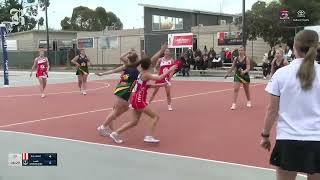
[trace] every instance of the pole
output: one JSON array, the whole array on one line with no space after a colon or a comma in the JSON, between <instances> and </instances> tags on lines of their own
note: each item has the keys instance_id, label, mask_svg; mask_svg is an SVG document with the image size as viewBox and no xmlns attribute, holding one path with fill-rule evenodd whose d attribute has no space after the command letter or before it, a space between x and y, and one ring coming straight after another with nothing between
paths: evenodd
<instances>
[{"instance_id":1,"label":"pole","mask_svg":"<svg viewBox=\"0 0 320 180\"><path fill-rule=\"evenodd\" d=\"M9 87L9 78L8 61L8 55L6 39L7 30L4 24L0 24L1 38L3 54L3 62L4 78L4 87Z\"/></svg>"},{"instance_id":2,"label":"pole","mask_svg":"<svg viewBox=\"0 0 320 180\"><path fill-rule=\"evenodd\" d=\"M251 51L252 54L251 59L253 59L253 44L254 46L253 40L251 41L252 45L252 53Z\"/></svg>"},{"instance_id":3,"label":"pole","mask_svg":"<svg viewBox=\"0 0 320 180\"><path fill-rule=\"evenodd\" d=\"M46 25L46 32L47 46L47 57L50 64L51 64L49 56L49 52L50 48L49 43L50 45L49 40L49 32L48 23L48 19L47 4L48 6L47 0L45 0L45 11Z\"/></svg>"},{"instance_id":4,"label":"pole","mask_svg":"<svg viewBox=\"0 0 320 180\"><path fill-rule=\"evenodd\" d=\"M246 28L245 19L246 21L245 14L245 0L243 0L242 3L242 41L243 39L242 46L245 47L246 47L246 38L245 31L246 33Z\"/></svg>"}]
</instances>

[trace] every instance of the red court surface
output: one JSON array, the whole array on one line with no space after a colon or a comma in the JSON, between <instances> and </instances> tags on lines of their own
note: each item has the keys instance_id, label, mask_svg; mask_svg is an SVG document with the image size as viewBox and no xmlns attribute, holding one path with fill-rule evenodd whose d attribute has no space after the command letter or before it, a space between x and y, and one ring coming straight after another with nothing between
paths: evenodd
<instances>
[{"instance_id":1,"label":"red court surface","mask_svg":"<svg viewBox=\"0 0 320 180\"><path fill-rule=\"evenodd\" d=\"M269 153L259 147L260 135L268 99L264 90L265 84L252 84L251 90L253 108L247 108L244 93L242 88L239 98L237 110L231 112L230 107L232 99L233 87L232 83L204 82L180 81L174 81L172 90L174 111L168 112L164 90L160 90L155 102L150 105L155 111L159 113L161 118L156 131L156 137L162 141L156 145L144 144L143 139L148 123L148 118L144 115L138 126L122 135L125 141L121 146L160 152L242 164L270 168L268 164ZM113 89L117 81L91 81L88 88L92 89L87 96L80 95L76 83L56 84L50 84L47 89L48 97L41 99L36 86L0 89L1 118L0 129L5 130L21 132L79 140L104 144L114 144L111 139L98 136L96 129L104 120L106 116L110 111L114 102ZM132 112L127 112L114 123L116 127L129 120ZM149 94L154 90L150 89Z\"/></svg>"}]
</instances>

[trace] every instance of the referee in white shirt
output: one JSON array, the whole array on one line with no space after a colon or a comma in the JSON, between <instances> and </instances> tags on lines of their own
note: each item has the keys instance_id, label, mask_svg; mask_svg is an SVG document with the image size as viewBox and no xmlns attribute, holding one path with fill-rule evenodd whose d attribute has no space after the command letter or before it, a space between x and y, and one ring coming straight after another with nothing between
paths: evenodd
<instances>
[{"instance_id":1,"label":"referee in white shirt","mask_svg":"<svg viewBox=\"0 0 320 180\"><path fill-rule=\"evenodd\" d=\"M320 65L315 62L316 54L319 38L317 32L310 30L303 30L296 35L294 41L294 51L296 58L291 64L280 69L275 73L265 89L270 95L270 100L267 112L265 117L265 121L261 136L262 136L261 145L264 148L270 150L271 144L269 139L270 131L274 123L278 120L276 132L276 142L270 158L270 163L277 167L277 180L293 180L297 177L297 172L306 173L308 176L308 180L320 180L320 99L319 95L320 89Z\"/></svg>"}]
</instances>

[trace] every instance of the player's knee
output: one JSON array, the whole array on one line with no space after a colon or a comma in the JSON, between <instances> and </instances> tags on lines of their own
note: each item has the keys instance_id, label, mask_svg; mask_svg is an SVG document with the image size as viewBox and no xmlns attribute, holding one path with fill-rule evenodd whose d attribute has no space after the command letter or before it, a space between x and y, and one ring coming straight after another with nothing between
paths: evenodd
<instances>
[{"instance_id":1,"label":"player's knee","mask_svg":"<svg viewBox=\"0 0 320 180\"><path fill-rule=\"evenodd\" d=\"M138 120L134 120L136 121L132 121L132 123L131 123L133 127L138 125Z\"/></svg>"},{"instance_id":2,"label":"player's knee","mask_svg":"<svg viewBox=\"0 0 320 180\"><path fill-rule=\"evenodd\" d=\"M159 121L160 117L157 113L153 118L156 122Z\"/></svg>"},{"instance_id":3,"label":"player's knee","mask_svg":"<svg viewBox=\"0 0 320 180\"><path fill-rule=\"evenodd\" d=\"M238 93L240 88L234 88L234 92L237 93Z\"/></svg>"}]
</instances>

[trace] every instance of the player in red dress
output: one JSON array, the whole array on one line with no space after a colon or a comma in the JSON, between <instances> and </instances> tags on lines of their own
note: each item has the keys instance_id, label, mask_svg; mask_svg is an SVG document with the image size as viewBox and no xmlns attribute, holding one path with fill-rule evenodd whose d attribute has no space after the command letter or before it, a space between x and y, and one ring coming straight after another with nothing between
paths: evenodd
<instances>
[{"instance_id":1,"label":"player in red dress","mask_svg":"<svg viewBox=\"0 0 320 180\"><path fill-rule=\"evenodd\" d=\"M31 70L30 77L31 77L34 70L36 67L36 76L38 79L40 86L41 97L44 98L45 96L44 91L46 87L47 83L48 73L50 67L49 64L47 57L44 56L44 51L42 50L39 51L39 55L36 59L35 57L34 63Z\"/></svg>"},{"instance_id":2,"label":"player in red dress","mask_svg":"<svg viewBox=\"0 0 320 180\"><path fill-rule=\"evenodd\" d=\"M159 69L159 75L161 75L167 71L174 65L175 65L175 60L171 57L170 52L170 51L167 47L164 52L164 57L160 58L159 57L160 55L160 53L158 54L159 56L157 57L154 56L152 59L154 58L158 58L157 64L156 65L156 69ZM168 86L165 86L166 95L167 95L168 110L170 111L174 110L172 109L171 100L171 78L175 72L176 71L173 71L167 75L164 79L155 82L157 83L155 84L168 83ZM149 103L151 103L158 92L160 87L156 87L151 97L150 98Z\"/></svg>"},{"instance_id":3,"label":"player in red dress","mask_svg":"<svg viewBox=\"0 0 320 180\"><path fill-rule=\"evenodd\" d=\"M141 72L136 83L136 89L131 99L131 102L133 110L133 120L124 124L118 129L110 134L110 137L117 143L122 143L123 141L119 135L123 132L137 125L143 113L147 114L151 118L152 122L151 126L149 130L149 133L145 136L144 141L148 143L157 143L160 141L154 138L153 134L157 123L160 117L153 110L148 107L147 99L147 92L148 88L155 88L164 87L168 85L167 81L164 83L160 83L153 85L146 84L149 80L158 81L158 82L165 78L168 74L174 72L177 66L172 66L166 71L160 75L154 75L149 73L149 69L152 63L149 58L145 58L140 61L142 71Z\"/></svg>"}]
</instances>

